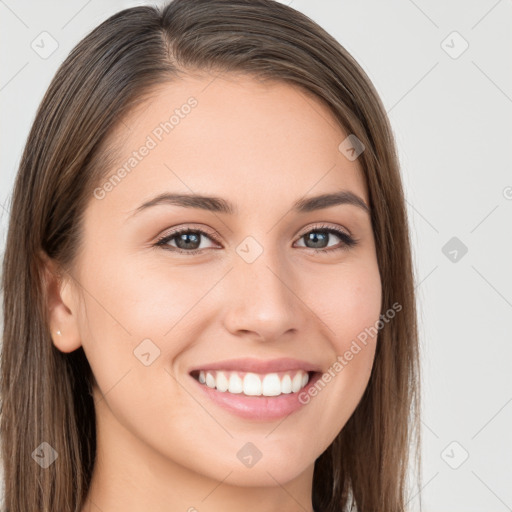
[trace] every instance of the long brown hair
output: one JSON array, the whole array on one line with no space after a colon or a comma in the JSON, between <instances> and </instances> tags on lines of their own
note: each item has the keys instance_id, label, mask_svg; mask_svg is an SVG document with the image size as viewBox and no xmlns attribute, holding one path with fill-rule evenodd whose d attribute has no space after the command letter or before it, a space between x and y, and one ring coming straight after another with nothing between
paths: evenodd
<instances>
[{"instance_id":1,"label":"long brown hair","mask_svg":"<svg viewBox=\"0 0 512 512\"><path fill-rule=\"evenodd\" d=\"M86 36L74 49L59 68L42 101L26 143L12 197L9 227L3 265L4 324L1 366L1 443L4 471L6 512L79 512L86 497L95 460L95 414L91 388L93 376L82 348L66 354L55 348L50 334L42 254L57 262L62 272L71 272L81 243L82 215L94 189L110 171L116 155L108 137L122 118L159 84L170 83L180 74L193 70L247 74L261 80L283 81L325 101L346 133L355 135L366 147L359 158L368 188L373 229L382 284L382 313L400 303L401 311L380 330L372 373L364 395L350 419L328 449L314 462L313 503L316 510L330 512L350 510L355 503L359 512L404 512L408 490L407 475L411 448L415 448L417 482L420 478L419 381L419 356L413 268L405 204L393 134L384 108L368 76L341 44L305 15L273 0L174 0L164 7L140 6L117 12ZM32 453L45 441L58 453L57 460L46 469L35 463Z\"/></svg>"}]
</instances>

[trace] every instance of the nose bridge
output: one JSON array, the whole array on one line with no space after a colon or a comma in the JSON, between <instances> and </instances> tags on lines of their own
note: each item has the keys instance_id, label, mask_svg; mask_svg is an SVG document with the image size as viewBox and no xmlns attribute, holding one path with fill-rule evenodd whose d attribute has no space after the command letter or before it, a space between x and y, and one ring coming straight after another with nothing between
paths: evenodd
<instances>
[{"instance_id":1,"label":"nose bridge","mask_svg":"<svg viewBox=\"0 0 512 512\"><path fill-rule=\"evenodd\" d=\"M232 331L242 330L257 333L262 339L269 340L280 336L289 330L298 327L299 312L297 306L298 299L294 296L291 269L286 263L278 250L265 248L255 240L249 237L237 247L230 279L231 287L229 291L232 298L230 302L230 310L227 315L227 327Z\"/></svg>"}]
</instances>

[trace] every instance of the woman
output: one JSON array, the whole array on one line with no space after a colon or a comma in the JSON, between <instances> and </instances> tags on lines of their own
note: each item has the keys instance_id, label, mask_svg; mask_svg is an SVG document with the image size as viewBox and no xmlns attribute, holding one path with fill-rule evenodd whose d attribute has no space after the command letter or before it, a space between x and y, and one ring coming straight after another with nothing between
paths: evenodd
<instances>
[{"instance_id":1,"label":"woman","mask_svg":"<svg viewBox=\"0 0 512 512\"><path fill-rule=\"evenodd\" d=\"M302 13L271 0L174 0L163 8L135 7L116 13L82 40L60 67L41 104L27 142L15 184L4 263L4 327L2 361L2 443L6 511L223 510L404 511L407 502L406 473L410 443L414 438L418 447L419 375L414 285L404 197L392 133L384 109L367 75L340 44Z\"/></svg>"}]
</instances>

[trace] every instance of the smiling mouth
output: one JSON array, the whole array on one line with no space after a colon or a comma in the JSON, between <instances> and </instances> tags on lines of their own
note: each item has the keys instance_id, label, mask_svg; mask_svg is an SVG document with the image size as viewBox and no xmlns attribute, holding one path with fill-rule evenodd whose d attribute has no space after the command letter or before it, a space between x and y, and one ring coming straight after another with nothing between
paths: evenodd
<instances>
[{"instance_id":1,"label":"smiling mouth","mask_svg":"<svg viewBox=\"0 0 512 512\"><path fill-rule=\"evenodd\" d=\"M222 370L194 370L190 375L201 384L217 391L248 396L276 397L285 394L293 394L298 392L304 388L314 375L318 373L313 371L307 372L303 370L294 370L262 374L250 372L246 372Z\"/></svg>"}]
</instances>

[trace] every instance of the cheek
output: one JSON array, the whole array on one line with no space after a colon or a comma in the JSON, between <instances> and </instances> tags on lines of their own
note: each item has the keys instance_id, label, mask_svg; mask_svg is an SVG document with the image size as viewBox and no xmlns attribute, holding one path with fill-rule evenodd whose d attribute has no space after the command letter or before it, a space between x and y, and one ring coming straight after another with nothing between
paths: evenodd
<instances>
[{"instance_id":1,"label":"cheek","mask_svg":"<svg viewBox=\"0 0 512 512\"><path fill-rule=\"evenodd\" d=\"M184 323L190 323L201 300L215 282L215 276L207 276L188 267L181 267L169 262L168 266L160 260L155 263L128 257L124 262L121 258L105 260L95 268L89 268L87 285L93 292L89 298L86 321L89 327L95 330L93 339L102 339L115 344L116 339L124 340L122 344L135 346L146 338L152 339L159 345L173 336L173 331L179 330ZM175 345L176 353L182 347Z\"/></svg>"},{"instance_id":2,"label":"cheek","mask_svg":"<svg viewBox=\"0 0 512 512\"><path fill-rule=\"evenodd\" d=\"M333 300L333 303L337 304L336 313L332 311L334 330L336 334L332 343L336 351L338 361L342 366L341 372L345 375L343 380L358 389L355 394L362 393L369 377L373 363L375 348L378 337L378 323L381 310L381 283L377 263L374 262L368 265L362 265L357 272L353 272L346 276L342 282L338 282L339 295L337 301Z\"/></svg>"},{"instance_id":3,"label":"cheek","mask_svg":"<svg viewBox=\"0 0 512 512\"><path fill-rule=\"evenodd\" d=\"M368 383L373 364L378 333L378 325L381 308L381 283L377 262L373 260L366 264L340 267L328 277L323 277L323 292L311 296L311 307L321 318L325 336L330 342L332 353L332 361L320 380L307 396L303 396L304 402L314 403L322 413L321 418L317 418L319 429L327 434L327 439L333 439L347 422L360 400ZM322 284L321 276L317 276L317 283Z\"/></svg>"},{"instance_id":4,"label":"cheek","mask_svg":"<svg viewBox=\"0 0 512 512\"><path fill-rule=\"evenodd\" d=\"M206 275L191 266L175 266L160 259L156 263L129 258L122 259L119 254L118 258L103 257L98 264L89 263L84 266L84 286L90 293L85 296L85 309L81 315L80 328L84 349L101 393L108 394L107 402L120 418L130 416L128 422L135 425L148 415L162 414L162 425L174 425L186 432L194 432L192 418L184 417L180 411L192 405L187 394L181 392L180 378L173 362L199 338L211 304L206 295L223 275L224 269L214 269ZM163 402L168 405L163 413L162 406Z\"/></svg>"},{"instance_id":5,"label":"cheek","mask_svg":"<svg viewBox=\"0 0 512 512\"><path fill-rule=\"evenodd\" d=\"M190 329L194 321L194 307L215 281L212 276L212 283L191 270L185 271L176 268L172 272L164 266L136 265L118 260L114 262L109 258L93 269L91 264L86 271L88 278L83 286L92 292L86 295L80 324L84 350L93 371L99 390L106 398L97 402L98 412L108 418L112 411L119 422L135 430L140 438L166 440L170 452L179 451L179 443L169 442L169 426L182 433L192 442L197 428L198 418L192 414L184 415L183 411L194 405L188 394L181 391L181 386L173 377L174 370L169 363L190 345ZM150 428L146 428L147 417L155 419ZM202 412L195 403L198 417Z\"/></svg>"},{"instance_id":6,"label":"cheek","mask_svg":"<svg viewBox=\"0 0 512 512\"><path fill-rule=\"evenodd\" d=\"M364 339L364 332L378 322L381 309L381 282L377 262L372 259L368 260L334 267L330 272L319 272L311 277L311 282L315 283L315 293L309 293L311 307L322 321L325 328L326 336L330 341L337 354L342 354L350 348L351 342L360 335Z\"/></svg>"}]
</instances>

